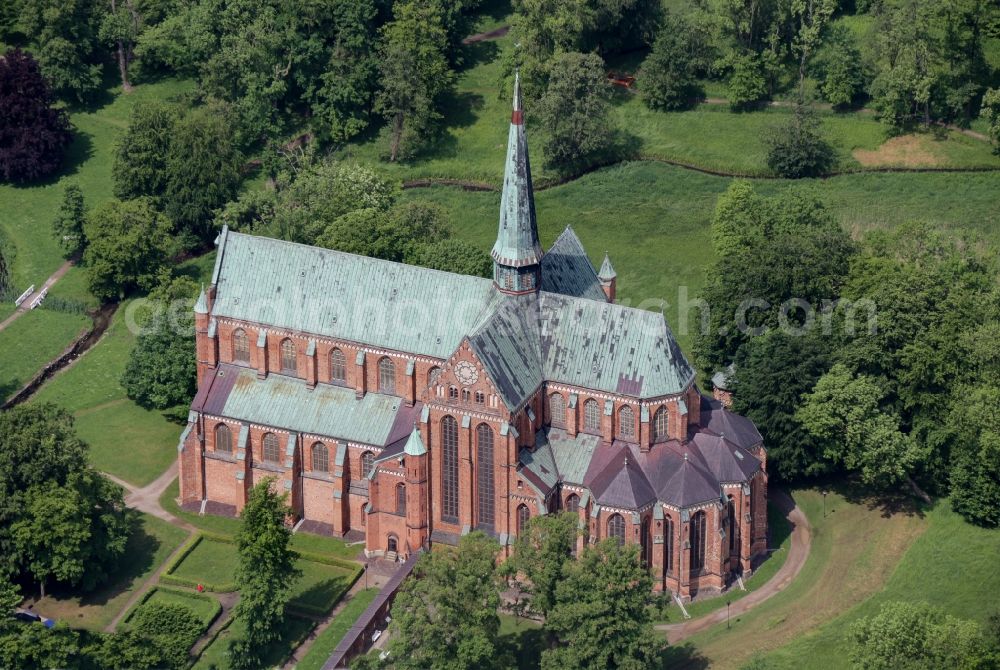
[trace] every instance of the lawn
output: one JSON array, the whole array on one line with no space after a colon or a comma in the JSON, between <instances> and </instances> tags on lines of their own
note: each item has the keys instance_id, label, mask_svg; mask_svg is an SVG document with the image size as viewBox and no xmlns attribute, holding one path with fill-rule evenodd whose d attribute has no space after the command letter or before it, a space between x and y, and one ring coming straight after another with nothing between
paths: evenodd
<instances>
[{"instance_id":1,"label":"lawn","mask_svg":"<svg viewBox=\"0 0 1000 670\"><path fill-rule=\"evenodd\" d=\"M75 414L78 433L91 446L91 460L95 467L119 477L136 486L146 485L162 473L176 458L176 444L182 428L164 418L160 412L139 407L127 397L120 381L136 338L128 327L130 303L125 303L118 310L109 329L95 346L71 366L46 383L34 397L33 402L53 402Z\"/></svg>"},{"instance_id":2,"label":"lawn","mask_svg":"<svg viewBox=\"0 0 1000 670\"><path fill-rule=\"evenodd\" d=\"M541 654L545 644L544 636L541 624L533 620L504 614L500 614L500 642L507 648L511 650L515 657L517 667L522 670L539 667Z\"/></svg>"},{"instance_id":3,"label":"lawn","mask_svg":"<svg viewBox=\"0 0 1000 670\"><path fill-rule=\"evenodd\" d=\"M926 529L905 553L883 589L843 615L802 635L765 658L767 668L823 669L850 668L845 650L850 646L847 637L849 625L861 617L876 614L883 603L893 601L926 602L943 608L953 615L983 623L989 615L1000 610L993 595L1000 591L1000 566L996 563L1000 552L1000 531L978 528L967 523L951 509L948 500L937 502L923 522Z\"/></svg>"},{"instance_id":4,"label":"lawn","mask_svg":"<svg viewBox=\"0 0 1000 670\"><path fill-rule=\"evenodd\" d=\"M167 79L160 82L140 85L130 95L121 95L120 88L111 89L101 101L90 108L72 111L69 118L76 129L76 138L68 153L65 167L57 176L37 185L24 186L0 185L0 208L4 213L0 225L17 249L13 271L14 285L22 290L31 284L40 285L64 261L61 250L51 231L51 224L61 203L64 188L69 182L81 186L87 206L93 206L112 198L113 192L111 173L115 143L126 128L131 109L136 102L154 99L168 99L193 90L193 82Z\"/></svg>"},{"instance_id":5,"label":"lawn","mask_svg":"<svg viewBox=\"0 0 1000 670\"><path fill-rule=\"evenodd\" d=\"M124 557L112 583L92 593L84 595L67 591L57 591L49 594L35 605L35 610L43 615L66 623L73 627L100 630L107 626L124 607L137 588L141 586L152 573L183 541L187 532L149 515L137 514L133 532L129 539Z\"/></svg>"},{"instance_id":6,"label":"lawn","mask_svg":"<svg viewBox=\"0 0 1000 670\"><path fill-rule=\"evenodd\" d=\"M290 606L310 615L319 616L326 614L352 585L355 571L345 568L299 558L296 564L303 574L292 590ZM204 583L206 587L218 591L234 591L235 570L238 560L236 544L204 536L170 574L175 577L195 583Z\"/></svg>"},{"instance_id":7,"label":"lawn","mask_svg":"<svg viewBox=\"0 0 1000 670\"><path fill-rule=\"evenodd\" d=\"M318 635L304 658L296 665L296 670L320 670L346 633L361 615L378 594L378 589L371 588L356 592L328 627Z\"/></svg>"},{"instance_id":8,"label":"lawn","mask_svg":"<svg viewBox=\"0 0 1000 670\"><path fill-rule=\"evenodd\" d=\"M170 572L171 576L189 580L195 583L203 583L218 591L235 591L234 577L237 560L237 549L234 543L220 541L204 536L179 564Z\"/></svg>"},{"instance_id":9,"label":"lawn","mask_svg":"<svg viewBox=\"0 0 1000 670\"><path fill-rule=\"evenodd\" d=\"M76 337L87 331L91 320L84 315L63 313L39 308L24 314L0 333L0 399L5 399L12 395L35 376L42 367L62 353Z\"/></svg>"},{"instance_id":10,"label":"lawn","mask_svg":"<svg viewBox=\"0 0 1000 670\"><path fill-rule=\"evenodd\" d=\"M618 296L623 303L655 310L665 301L665 314L684 350L689 351L696 322L687 323L681 305L699 295L703 285L705 267L714 259L708 231L716 199L733 181L655 162L635 162L596 171L567 184L536 192L539 232L543 246L548 247L567 225L573 225L596 268L607 249L618 275ZM755 183L761 193L772 194L784 191L811 193L824 202L847 229L857 234L867 229L891 227L917 218L960 231L971 231L1000 243L1000 210L995 199L999 181L996 174L870 173L846 175L822 180L761 180ZM473 192L442 186L405 190L404 199L434 201L448 210L455 234L487 252L495 239L500 195L496 192Z\"/></svg>"},{"instance_id":11,"label":"lawn","mask_svg":"<svg viewBox=\"0 0 1000 670\"><path fill-rule=\"evenodd\" d=\"M289 616L284 619L281 639L267 646L263 652L264 668L280 667L291 653L306 637L315 625L313 621L293 616ZM221 631L216 639L205 649L193 666L193 670L229 670L228 649L230 639L243 635L244 629L240 622L234 620L230 625Z\"/></svg>"},{"instance_id":12,"label":"lawn","mask_svg":"<svg viewBox=\"0 0 1000 670\"><path fill-rule=\"evenodd\" d=\"M207 630L221 612L222 608L218 601L209 595L185 592L184 590L161 586L151 590L148 597L134 608L124 620L125 623L129 622L141 608L153 605L176 604L189 608L196 615L203 626L203 630Z\"/></svg>"},{"instance_id":13,"label":"lawn","mask_svg":"<svg viewBox=\"0 0 1000 670\"><path fill-rule=\"evenodd\" d=\"M877 501L854 497L853 492L835 490L827 497L827 518L823 518L822 496L817 489L793 491L793 497L808 517L813 532L811 552L799 575L788 587L749 612L733 620L731 630L724 625L716 626L672 647L668 668L702 667L706 664L719 669L739 668L753 655L783 646L848 611L885 587L906 550L917 541L927 528L927 522L916 512L890 512Z\"/></svg>"},{"instance_id":14,"label":"lawn","mask_svg":"<svg viewBox=\"0 0 1000 670\"><path fill-rule=\"evenodd\" d=\"M746 592L735 586L722 596L702 599L685 606L691 618L698 618L725 607L727 602L735 602L767 583L785 563L791 544L791 527L782 511L772 503L768 505L768 522L771 539L770 544L773 550L771 554L744 583L747 588ZM673 605L667 611L667 617L658 619L657 623L679 623L685 620L679 608Z\"/></svg>"}]
</instances>

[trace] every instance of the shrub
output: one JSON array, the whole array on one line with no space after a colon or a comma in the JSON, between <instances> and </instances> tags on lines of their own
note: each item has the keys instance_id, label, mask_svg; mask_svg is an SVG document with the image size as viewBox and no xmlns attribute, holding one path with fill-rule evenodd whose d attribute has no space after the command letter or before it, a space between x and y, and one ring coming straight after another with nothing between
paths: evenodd
<instances>
[{"instance_id":1,"label":"shrub","mask_svg":"<svg viewBox=\"0 0 1000 670\"><path fill-rule=\"evenodd\" d=\"M704 96L704 92L697 81L695 71L695 51L692 43L694 34L690 26L682 19L673 19L668 17L655 42L651 52L641 65L638 75L638 87L647 106L652 109L667 110L675 110L689 106L693 101Z\"/></svg>"},{"instance_id":2,"label":"shrub","mask_svg":"<svg viewBox=\"0 0 1000 670\"><path fill-rule=\"evenodd\" d=\"M982 102L980 114L981 118L988 123L988 134L993 145L993 152L1000 155L1000 88L990 88L985 92Z\"/></svg>"},{"instance_id":3,"label":"shrub","mask_svg":"<svg viewBox=\"0 0 1000 670\"><path fill-rule=\"evenodd\" d=\"M732 57L729 82L729 100L730 108L734 111L746 111L758 105L768 97L767 83L761 58L757 54L749 53Z\"/></svg>"},{"instance_id":4,"label":"shrub","mask_svg":"<svg viewBox=\"0 0 1000 670\"><path fill-rule=\"evenodd\" d=\"M776 173L787 178L798 178L819 176L828 172L834 162L834 151L820 133L819 122L812 110L801 104L797 108L788 123L774 130L767 140L768 146L767 165Z\"/></svg>"}]
</instances>

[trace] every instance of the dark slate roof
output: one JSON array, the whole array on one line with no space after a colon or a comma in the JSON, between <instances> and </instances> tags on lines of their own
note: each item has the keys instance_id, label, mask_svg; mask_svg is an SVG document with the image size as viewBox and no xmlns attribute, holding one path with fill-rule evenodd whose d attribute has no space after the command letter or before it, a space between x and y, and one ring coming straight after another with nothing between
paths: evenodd
<instances>
[{"instance_id":1,"label":"dark slate roof","mask_svg":"<svg viewBox=\"0 0 1000 670\"><path fill-rule=\"evenodd\" d=\"M637 509L656 501L657 495L629 448L619 448L613 458L590 483L589 487L600 504L610 506Z\"/></svg>"},{"instance_id":2,"label":"dark slate roof","mask_svg":"<svg viewBox=\"0 0 1000 670\"><path fill-rule=\"evenodd\" d=\"M753 422L747 418L729 411L718 400L703 396L701 400L701 426L716 435L724 435L726 439L743 448L747 449L762 443L763 439Z\"/></svg>"},{"instance_id":3,"label":"dark slate roof","mask_svg":"<svg viewBox=\"0 0 1000 670\"><path fill-rule=\"evenodd\" d=\"M607 297L579 239L571 228L567 227L546 253L542 260L542 291L577 297L587 298L606 303Z\"/></svg>"},{"instance_id":4,"label":"dark slate roof","mask_svg":"<svg viewBox=\"0 0 1000 670\"><path fill-rule=\"evenodd\" d=\"M543 372L540 358L537 314L538 310L538 298L533 294L517 296L504 296L492 313L488 315L469 337L471 347L485 367L489 376L508 408L518 407L543 382Z\"/></svg>"},{"instance_id":5,"label":"dark slate roof","mask_svg":"<svg viewBox=\"0 0 1000 670\"><path fill-rule=\"evenodd\" d=\"M727 439L696 427L689 442L682 444L675 440L654 444L649 452L642 453L635 444L619 442L605 443L597 436L581 433L571 438L564 429L551 428L536 435L536 449L522 451L520 455L521 473L545 494L560 482L587 486L599 504L629 509L639 509L656 500L680 508L721 500L723 484L747 482L761 467L760 461L749 452Z\"/></svg>"}]
</instances>

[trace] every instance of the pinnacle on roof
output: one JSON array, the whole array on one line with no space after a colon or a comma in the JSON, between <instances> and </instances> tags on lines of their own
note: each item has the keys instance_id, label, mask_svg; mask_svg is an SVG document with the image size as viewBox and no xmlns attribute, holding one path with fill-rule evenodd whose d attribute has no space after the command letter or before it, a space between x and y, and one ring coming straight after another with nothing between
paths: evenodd
<instances>
[{"instance_id":1,"label":"pinnacle on roof","mask_svg":"<svg viewBox=\"0 0 1000 670\"><path fill-rule=\"evenodd\" d=\"M517 268L539 264L543 254L538 235L526 136L525 132L519 74L515 73L513 104L505 167L498 235L491 254L495 262L499 265Z\"/></svg>"},{"instance_id":2,"label":"pinnacle on roof","mask_svg":"<svg viewBox=\"0 0 1000 670\"><path fill-rule=\"evenodd\" d=\"M413 431L411 433L404 447L404 453L413 456L420 456L426 454L427 450L420 435L417 425L414 423Z\"/></svg>"},{"instance_id":3,"label":"pinnacle on roof","mask_svg":"<svg viewBox=\"0 0 1000 670\"><path fill-rule=\"evenodd\" d=\"M194 312L198 314L207 314L209 310L208 309L207 298L204 287L204 284L202 284L199 296L196 303L194 307Z\"/></svg>"},{"instance_id":4,"label":"pinnacle on roof","mask_svg":"<svg viewBox=\"0 0 1000 670\"><path fill-rule=\"evenodd\" d=\"M598 276L600 280L609 281L616 278L616 273L611 263L607 252L606 251Z\"/></svg>"}]
</instances>

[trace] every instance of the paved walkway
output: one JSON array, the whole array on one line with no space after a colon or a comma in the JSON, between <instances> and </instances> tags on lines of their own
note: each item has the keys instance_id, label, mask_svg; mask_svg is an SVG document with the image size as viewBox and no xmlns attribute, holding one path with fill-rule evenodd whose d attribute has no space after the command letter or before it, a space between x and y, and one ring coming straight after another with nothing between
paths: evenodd
<instances>
[{"instance_id":1,"label":"paved walkway","mask_svg":"<svg viewBox=\"0 0 1000 670\"><path fill-rule=\"evenodd\" d=\"M774 576L761 587L733 603L729 609L728 616L737 617L747 612L786 588L800 572L809 554L811 546L811 530L806 516L786 492L771 490L771 497L786 514L792 528L790 549L786 561ZM727 608L722 608L712 613L683 623L656 626L657 630L665 631L669 644L673 645L695 634L727 620Z\"/></svg>"},{"instance_id":2,"label":"paved walkway","mask_svg":"<svg viewBox=\"0 0 1000 670\"><path fill-rule=\"evenodd\" d=\"M45 281L41 288L38 288L26 298L16 310L15 312L2 322L0 322L0 331L2 331L17 319L25 313L29 311L29 305L36 295L42 291L49 288L65 275L74 264L70 261L66 261Z\"/></svg>"}]
</instances>

